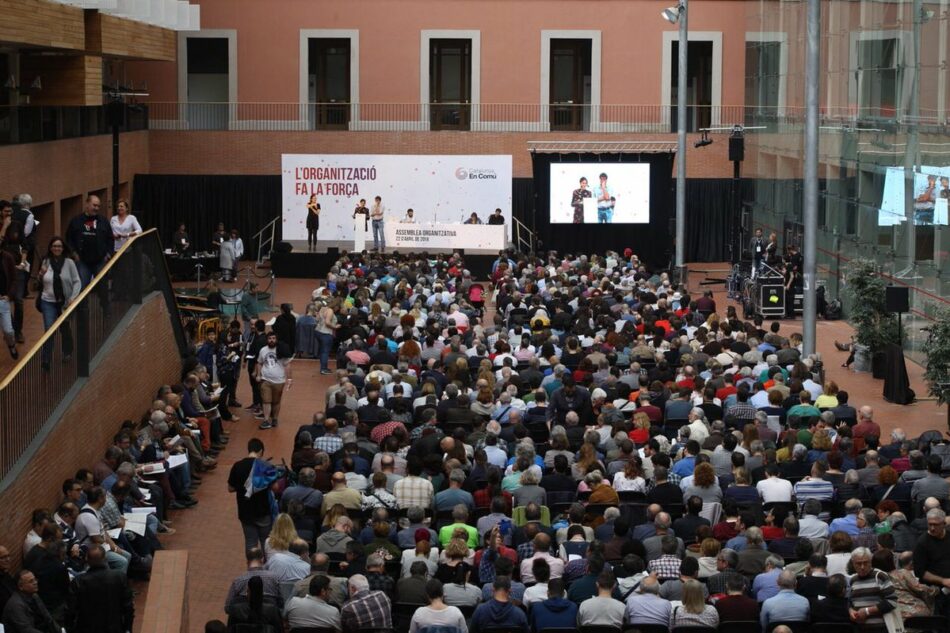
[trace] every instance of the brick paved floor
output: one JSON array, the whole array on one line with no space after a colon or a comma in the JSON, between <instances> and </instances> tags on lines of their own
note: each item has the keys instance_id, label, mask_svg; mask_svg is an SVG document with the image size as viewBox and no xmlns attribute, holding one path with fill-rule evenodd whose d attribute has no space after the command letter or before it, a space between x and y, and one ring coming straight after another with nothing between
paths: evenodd
<instances>
[{"instance_id":1,"label":"brick paved floor","mask_svg":"<svg viewBox=\"0 0 950 633\"><path fill-rule=\"evenodd\" d=\"M259 437L265 442L267 455L278 462L283 458L289 462L295 430L316 411L322 410L324 392L332 378L320 375L317 361L301 360L293 362L294 386L285 394L279 429L259 431L255 420L245 411L238 412L241 421L228 425L232 432L230 446L220 455L218 468L204 476L204 480L196 495L200 502L194 509L172 512L176 535L161 538L167 549L189 549L188 618L190 630L199 633L208 619L224 619L223 604L231 579L243 571L243 537L236 515L234 495L227 492L227 474L232 464L245 456L246 441L252 437ZM887 404L881 396L883 382L839 367L847 355L834 349L833 340L848 341L852 330L844 321L829 322L818 321L818 349L825 361L828 376L851 394L851 402L857 407L868 403L875 408L875 417L886 433L896 426L901 426L912 436L930 428L945 429L946 411L931 400L903 406ZM280 279L275 303L291 302L298 310L305 306L315 283L307 280ZM927 394L920 366L908 361L908 369L913 387L919 396ZM38 312L28 309L25 330L28 340L35 340L41 330ZM143 613L149 587L144 583L137 583L137 613ZM251 400L245 371L241 378L238 395L241 402L247 405ZM712 286L720 311L728 304L723 286ZM786 335L801 328L801 320L783 321L782 333ZM5 375L13 365L0 351L0 375ZM691 273L690 283L695 293L706 273ZM702 270L723 268L722 264L702 264Z\"/></svg>"}]
</instances>

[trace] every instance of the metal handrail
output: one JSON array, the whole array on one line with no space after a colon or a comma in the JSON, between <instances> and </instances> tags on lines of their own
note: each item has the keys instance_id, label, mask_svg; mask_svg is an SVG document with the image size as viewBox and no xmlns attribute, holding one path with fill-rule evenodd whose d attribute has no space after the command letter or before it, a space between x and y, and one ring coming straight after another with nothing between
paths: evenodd
<instances>
[{"instance_id":1,"label":"metal handrail","mask_svg":"<svg viewBox=\"0 0 950 633\"><path fill-rule=\"evenodd\" d=\"M526 246L529 253L534 251L535 239L535 233L528 228L525 224L516 218L512 218L515 237L515 243L519 250Z\"/></svg>"},{"instance_id":2,"label":"metal handrail","mask_svg":"<svg viewBox=\"0 0 950 633\"><path fill-rule=\"evenodd\" d=\"M274 245L277 222L281 219L278 215L252 237L252 240L257 240L257 264L260 265L269 257ZM269 235L265 234L269 231Z\"/></svg>"}]
</instances>

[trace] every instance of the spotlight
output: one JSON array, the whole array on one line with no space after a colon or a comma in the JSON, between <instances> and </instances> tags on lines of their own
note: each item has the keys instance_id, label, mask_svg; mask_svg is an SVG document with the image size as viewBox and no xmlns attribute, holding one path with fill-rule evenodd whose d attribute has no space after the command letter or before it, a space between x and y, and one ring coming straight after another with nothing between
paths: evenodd
<instances>
[{"instance_id":1,"label":"spotlight","mask_svg":"<svg viewBox=\"0 0 950 633\"><path fill-rule=\"evenodd\" d=\"M712 144L713 140L709 139L707 131L703 131L701 139L694 144L694 148L700 148L705 147Z\"/></svg>"},{"instance_id":2,"label":"spotlight","mask_svg":"<svg viewBox=\"0 0 950 633\"><path fill-rule=\"evenodd\" d=\"M682 5L678 5L675 7L670 7L665 9L661 12L661 16L666 20L672 24L676 24L678 22L682 9Z\"/></svg>"}]
</instances>

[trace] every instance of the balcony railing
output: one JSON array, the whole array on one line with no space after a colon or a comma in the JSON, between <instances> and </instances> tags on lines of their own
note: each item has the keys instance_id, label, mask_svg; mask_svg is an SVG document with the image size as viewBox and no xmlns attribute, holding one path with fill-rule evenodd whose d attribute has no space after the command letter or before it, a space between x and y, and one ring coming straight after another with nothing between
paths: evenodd
<instances>
[{"instance_id":1,"label":"balcony railing","mask_svg":"<svg viewBox=\"0 0 950 633\"><path fill-rule=\"evenodd\" d=\"M0 106L0 145L31 143L92 136L111 133L106 106ZM144 105L136 105L125 108L120 127L122 132L148 129L149 108Z\"/></svg>"},{"instance_id":2,"label":"balcony railing","mask_svg":"<svg viewBox=\"0 0 950 633\"><path fill-rule=\"evenodd\" d=\"M383 131L404 132L449 130L480 132L567 132L668 134L676 132L676 105L657 105L616 104L592 105L568 103L536 104L475 103L186 103L153 102L149 104L149 130L303 131ZM710 127L730 127L736 124L761 127L763 131L801 131L804 120L804 109L797 107L758 107L725 105L721 106L688 106L688 132ZM844 126L866 120L876 120L877 109L844 107L838 109L823 109L822 121ZM925 114L918 120L919 124L946 128L950 123L933 112ZM893 119L891 123L900 124L901 119Z\"/></svg>"}]
</instances>

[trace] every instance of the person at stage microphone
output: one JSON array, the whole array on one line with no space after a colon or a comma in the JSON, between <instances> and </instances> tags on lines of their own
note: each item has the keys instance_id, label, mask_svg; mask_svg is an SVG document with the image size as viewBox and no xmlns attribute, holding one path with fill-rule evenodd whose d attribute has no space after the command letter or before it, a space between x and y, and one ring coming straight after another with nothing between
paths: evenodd
<instances>
[{"instance_id":1,"label":"person at stage microphone","mask_svg":"<svg viewBox=\"0 0 950 633\"><path fill-rule=\"evenodd\" d=\"M315 249L317 242L317 232L319 228L319 223L321 207L316 200L316 194L311 194L307 206L307 211L306 226L308 234L308 248L311 250Z\"/></svg>"},{"instance_id":2,"label":"person at stage microphone","mask_svg":"<svg viewBox=\"0 0 950 633\"><path fill-rule=\"evenodd\" d=\"M571 205L573 209L573 224L582 224L584 221L584 198L592 198L592 193L588 186L588 181L586 177L581 177L579 181L579 187L573 191L572 196Z\"/></svg>"},{"instance_id":3,"label":"person at stage microphone","mask_svg":"<svg viewBox=\"0 0 950 633\"><path fill-rule=\"evenodd\" d=\"M613 189L608 183L608 177L606 173L601 173L599 176L600 184L594 189L593 194L597 202L598 219L597 220L599 224L612 223L613 214L615 205L615 195Z\"/></svg>"},{"instance_id":4,"label":"person at stage microphone","mask_svg":"<svg viewBox=\"0 0 950 633\"><path fill-rule=\"evenodd\" d=\"M405 216L400 222L407 224L415 224L416 222L414 215L414 210L411 208L407 209Z\"/></svg>"},{"instance_id":5,"label":"person at stage microphone","mask_svg":"<svg viewBox=\"0 0 950 633\"><path fill-rule=\"evenodd\" d=\"M476 212L472 212L469 218L465 220L464 224L475 225L479 225L483 224L482 220L478 216Z\"/></svg>"},{"instance_id":6,"label":"person at stage microphone","mask_svg":"<svg viewBox=\"0 0 950 633\"><path fill-rule=\"evenodd\" d=\"M377 252L383 252L385 248L384 221L385 208L382 203L380 196L376 196L374 200L374 204L371 210L370 216L372 221L373 232L374 248Z\"/></svg>"},{"instance_id":7,"label":"person at stage microphone","mask_svg":"<svg viewBox=\"0 0 950 633\"><path fill-rule=\"evenodd\" d=\"M358 204L355 209L353 213L353 218L356 219L358 215L362 215L364 224L364 231L368 232L369 209L366 207L366 203L365 199L360 199Z\"/></svg>"},{"instance_id":8,"label":"person at stage microphone","mask_svg":"<svg viewBox=\"0 0 950 633\"><path fill-rule=\"evenodd\" d=\"M489 217L488 222L489 225L505 225L505 219L500 208L496 208L493 214Z\"/></svg>"}]
</instances>

